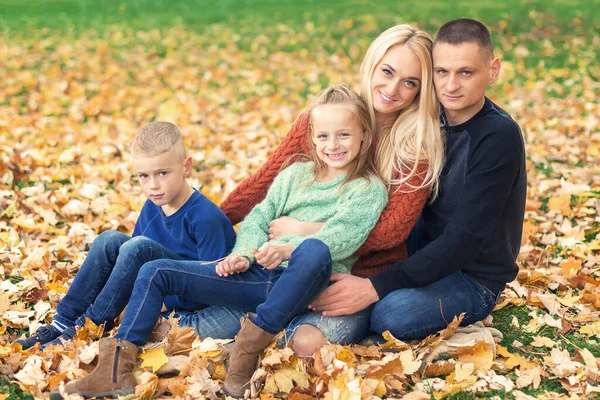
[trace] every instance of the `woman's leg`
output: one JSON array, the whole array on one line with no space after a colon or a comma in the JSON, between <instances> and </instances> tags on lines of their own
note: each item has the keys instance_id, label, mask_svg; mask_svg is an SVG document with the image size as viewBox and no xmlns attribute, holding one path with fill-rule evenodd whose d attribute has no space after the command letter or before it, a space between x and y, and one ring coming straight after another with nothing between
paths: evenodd
<instances>
[{"instance_id":1,"label":"woman's leg","mask_svg":"<svg viewBox=\"0 0 600 400\"><path fill-rule=\"evenodd\" d=\"M497 300L496 294L459 270L439 281L424 287L399 289L389 294L374 305L371 317L371 330L380 334L388 329L396 337L402 339L421 339L446 327L454 317L464 312L465 316L461 325L468 325L484 319L493 309Z\"/></svg>"},{"instance_id":2,"label":"woman's leg","mask_svg":"<svg viewBox=\"0 0 600 400\"><path fill-rule=\"evenodd\" d=\"M100 291L94 299L93 302L77 320L75 325L84 326L86 316L96 324L101 324L107 322L110 327L114 319L119 316L129 301L139 270L146 262L159 259L166 259L181 260L181 257L155 241L143 236L138 236L129 240L121 246L113 268Z\"/></svg>"}]
</instances>

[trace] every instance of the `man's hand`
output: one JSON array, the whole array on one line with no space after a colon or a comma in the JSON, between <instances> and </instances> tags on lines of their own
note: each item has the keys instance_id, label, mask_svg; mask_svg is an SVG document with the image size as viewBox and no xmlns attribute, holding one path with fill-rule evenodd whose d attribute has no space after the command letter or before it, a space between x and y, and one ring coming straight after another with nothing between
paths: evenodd
<instances>
[{"instance_id":1,"label":"man's hand","mask_svg":"<svg viewBox=\"0 0 600 400\"><path fill-rule=\"evenodd\" d=\"M261 246L261 247L255 254L256 262L261 265L266 269L271 270L279 266L284 261L289 260L294 249L294 247L291 243L281 244L274 244L267 242Z\"/></svg>"},{"instance_id":2,"label":"man's hand","mask_svg":"<svg viewBox=\"0 0 600 400\"><path fill-rule=\"evenodd\" d=\"M307 222L301 222L292 217L284 216L273 220L269 224L269 240L276 240L284 236L290 235L301 236L305 237L316 233L320 230L324 223L320 222L313 223Z\"/></svg>"},{"instance_id":3,"label":"man's hand","mask_svg":"<svg viewBox=\"0 0 600 400\"><path fill-rule=\"evenodd\" d=\"M348 274L334 273L331 277L331 281L335 282L326 289L310 306L312 310L322 312L322 316L335 316L350 315L363 310L379 300L377 293L370 280Z\"/></svg>"},{"instance_id":4,"label":"man's hand","mask_svg":"<svg viewBox=\"0 0 600 400\"><path fill-rule=\"evenodd\" d=\"M221 276L226 277L231 274L245 272L250 266L249 258L238 255L230 255L222 261L218 263L216 267L216 271L217 275Z\"/></svg>"}]
</instances>

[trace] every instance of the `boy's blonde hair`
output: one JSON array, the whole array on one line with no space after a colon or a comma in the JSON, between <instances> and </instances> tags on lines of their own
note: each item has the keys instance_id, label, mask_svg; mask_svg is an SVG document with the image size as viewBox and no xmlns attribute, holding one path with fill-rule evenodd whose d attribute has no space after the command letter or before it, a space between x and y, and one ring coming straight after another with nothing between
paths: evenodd
<instances>
[{"instance_id":1,"label":"boy's blonde hair","mask_svg":"<svg viewBox=\"0 0 600 400\"><path fill-rule=\"evenodd\" d=\"M131 146L131 152L132 156L145 156L150 157L162 154L174 149L177 156L184 160L186 156L186 151L180 130L173 123L156 121L145 125L136 135Z\"/></svg>"},{"instance_id":2,"label":"boy's blonde hair","mask_svg":"<svg viewBox=\"0 0 600 400\"><path fill-rule=\"evenodd\" d=\"M353 90L344 85L334 85L321 92L313 104L309 117L308 142L310 159L314 162L314 174L316 178L322 170L326 168L326 164L317 156L316 147L312 139L314 133L313 124L313 111L321 105L330 104L346 104L352 106L356 117L363 131L363 138L359 153L352 162L352 167L341 187L353 180L359 178L364 178L368 180L373 176L378 176L375 169L370 149L375 129L374 122L370 115L369 107L363 98Z\"/></svg>"},{"instance_id":3,"label":"boy's blonde hair","mask_svg":"<svg viewBox=\"0 0 600 400\"><path fill-rule=\"evenodd\" d=\"M409 25L403 24L391 27L379 35L369 47L361 66L361 91L370 106L371 117L375 119L371 87L372 77L375 69L389 49L394 46L405 45L417 56L421 64L421 89L411 105L401 111L392 126L382 127L379 133L375 157L377 170L385 183L391 186L409 185L409 191L430 187L432 191L431 199L435 198L438 188L438 181L444 162L444 142L440 126L440 107L434 90L432 74L433 69L432 54L432 40L429 34ZM422 165L427 165L428 168L421 186L410 186L409 181L421 171Z\"/></svg>"}]
</instances>

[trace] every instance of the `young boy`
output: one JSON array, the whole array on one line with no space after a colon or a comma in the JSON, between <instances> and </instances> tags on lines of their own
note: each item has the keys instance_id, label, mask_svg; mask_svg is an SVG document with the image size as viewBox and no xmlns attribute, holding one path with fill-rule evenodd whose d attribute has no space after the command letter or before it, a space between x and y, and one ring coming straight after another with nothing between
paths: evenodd
<instances>
[{"instance_id":1,"label":"young boy","mask_svg":"<svg viewBox=\"0 0 600 400\"><path fill-rule=\"evenodd\" d=\"M52 324L41 326L33 336L17 341L26 349L38 343L44 347L62 343L74 337L77 326L84 326L86 316L98 325L104 323L111 329L114 320L123 310L128 302L139 270L146 262L159 259L176 259L212 261L228 255L235 242L235 233L231 223L219 207L189 185L186 179L191 174L192 164L191 157L186 157L186 151L179 129L173 124L166 122L151 122L138 132L131 146L133 165L143 191L148 199L142 209L134 229L132 237L116 231L105 231L97 237L66 295L59 303ZM185 299L170 297L164 300L167 309L185 308Z\"/></svg>"}]
</instances>

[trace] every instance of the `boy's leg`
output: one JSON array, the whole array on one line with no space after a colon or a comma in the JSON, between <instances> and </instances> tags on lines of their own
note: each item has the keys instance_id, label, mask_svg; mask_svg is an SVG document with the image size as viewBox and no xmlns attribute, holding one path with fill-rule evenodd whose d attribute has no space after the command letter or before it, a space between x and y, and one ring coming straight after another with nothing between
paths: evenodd
<instances>
[{"instance_id":1,"label":"boy's leg","mask_svg":"<svg viewBox=\"0 0 600 400\"><path fill-rule=\"evenodd\" d=\"M209 306L200 311L192 312L176 312L174 316L180 317L179 326L188 326L194 328L196 334L202 338L210 337L216 339L233 339L240 329L240 318L246 315L244 311L218 306Z\"/></svg>"},{"instance_id":2,"label":"boy's leg","mask_svg":"<svg viewBox=\"0 0 600 400\"><path fill-rule=\"evenodd\" d=\"M168 295L178 295L188 301L195 301L200 305L217 305L239 310L245 312L256 311L262 318L260 329L278 331L297 313L305 309L310 303L327 285L331 270L331 261L329 250L322 242L315 240L306 240L293 253L288 268L277 268L273 270L265 270L256 264L243 274L221 277L215 273L215 264L199 266L197 262L165 260L152 261L144 265L140 271L122 324L116 337L141 345L146 343L159 316L164 297ZM285 274L284 285L274 285ZM269 313L276 313L272 317Z\"/></svg>"},{"instance_id":3,"label":"boy's leg","mask_svg":"<svg viewBox=\"0 0 600 400\"><path fill-rule=\"evenodd\" d=\"M76 321L76 326L84 326L86 316L97 325L107 322L110 328L114 319L119 316L127 304L131 295L136 278L141 267L146 263L153 260L166 259L181 260L181 257L155 241L143 236L138 236L129 240L121 246L113 268L93 302Z\"/></svg>"},{"instance_id":4,"label":"boy's leg","mask_svg":"<svg viewBox=\"0 0 600 400\"><path fill-rule=\"evenodd\" d=\"M75 321L81 316L92 303L107 281L111 273L119 255L119 251L122 245L131 239L131 237L120 232L114 231L105 231L98 236L94 241L90 250L85 260L76 275L66 294L57 305L57 314L53 317L56 324L64 329L75 325Z\"/></svg>"},{"instance_id":5,"label":"boy's leg","mask_svg":"<svg viewBox=\"0 0 600 400\"><path fill-rule=\"evenodd\" d=\"M496 303L498 295L465 274L460 270L438 281L425 287L399 289L389 294L374 305L371 317L371 330L380 334L388 329L396 337L400 339L422 339L445 328L454 318L464 312L465 316L461 325L468 325L484 319L493 309Z\"/></svg>"}]
</instances>

